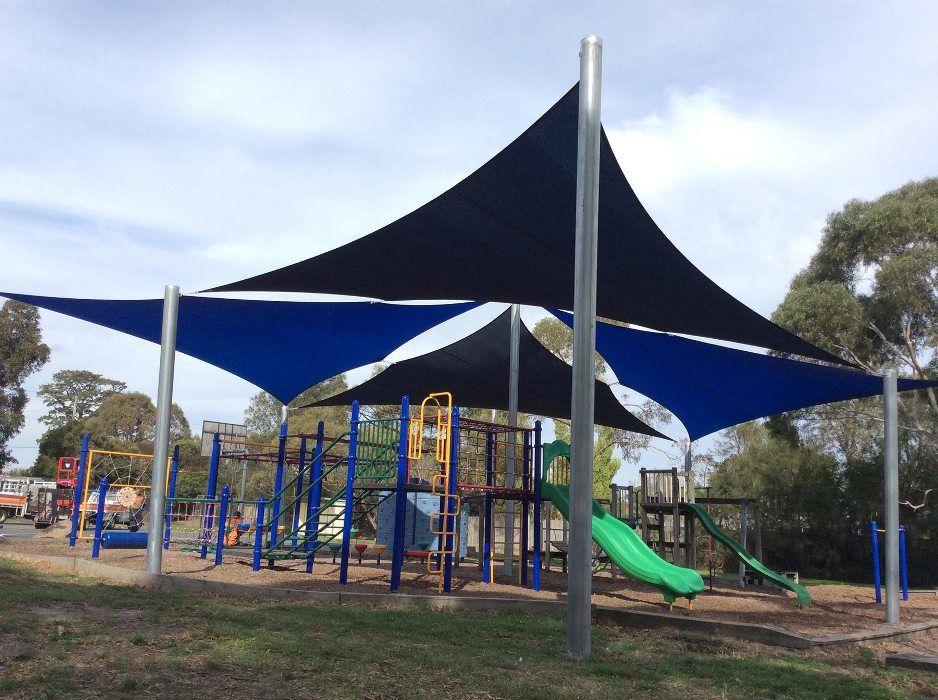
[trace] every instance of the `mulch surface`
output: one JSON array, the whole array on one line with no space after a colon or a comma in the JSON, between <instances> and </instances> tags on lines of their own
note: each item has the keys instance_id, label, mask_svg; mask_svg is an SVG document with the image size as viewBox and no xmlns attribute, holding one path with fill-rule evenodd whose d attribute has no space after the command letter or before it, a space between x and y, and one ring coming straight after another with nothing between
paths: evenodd
<instances>
[{"instance_id":1,"label":"mulch surface","mask_svg":"<svg viewBox=\"0 0 938 700\"><path fill-rule=\"evenodd\" d=\"M739 588L734 582L714 579L713 590L707 589L695 599L691 612L683 599L674 605L674 613L738 622L773 625L801 635L819 637L855 632L887 631L893 628L884 624L885 607L875 603L872 587L821 584L808 586L813 598L813 605L797 608L793 595L771 586ZM390 567L386 556L380 566L366 553L361 566L354 555L348 573L349 582L345 587L338 584L338 566L332 564L332 555L318 556L312 575L305 572L305 561L277 562L274 568L252 572L249 556L226 555L223 565L214 567L211 555L204 561L194 552L164 551L163 573L224 582L303 590L389 593ZM508 581L499 568L492 584L481 583L481 570L474 562L465 562L454 569L453 595L554 600L565 600L566 576L557 570L542 572L542 590L537 592ZM605 572L593 578L593 601L597 604L654 612L668 611L656 589L620 575L614 580ZM30 540L0 539L0 552L17 552L90 558L90 544L82 542L73 549L60 539L43 538ZM902 625L938 621L938 595L913 593L908 601L901 604ZM437 578L427 574L424 561L408 560L403 569L401 592L407 594L436 594ZM98 561L108 565L139 570L145 569L145 550L102 550ZM919 653L938 650L938 636L914 644Z\"/></svg>"}]
</instances>

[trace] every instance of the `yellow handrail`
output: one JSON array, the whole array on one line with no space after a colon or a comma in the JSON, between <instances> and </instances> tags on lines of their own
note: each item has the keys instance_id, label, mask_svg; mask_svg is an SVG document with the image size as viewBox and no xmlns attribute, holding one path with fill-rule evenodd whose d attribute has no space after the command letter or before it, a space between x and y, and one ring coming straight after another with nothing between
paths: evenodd
<instances>
[{"instance_id":1,"label":"yellow handrail","mask_svg":"<svg viewBox=\"0 0 938 700\"><path fill-rule=\"evenodd\" d=\"M438 462L448 464L450 457L450 435L452 408L452 394L448 392L438 392L430 394L421 402L419 420L411 421L408 439L408 459L421 459L423 450L423 431L428 402L433 402L436 408L436 442L435 457ZM445 406L440 402L439 397L445 397L446 401Z\"/></svg>"},{"instance_id":2,"label":"yellow handrail","mask_svg":"<svg viewBox=\"0 0 938 700\"><path fill-rule=\"evenodd\" d=\"M429 531L438 537L438 548L429 554L426 560L426 569L429 574L438 576L438 591L442 593L444 581L445 556L458 555L459 545L455 527L456 519L461 512L461 496L451 493L456 471L451 464L452 396L451 392L438 392L429 394L421 403L419 419L411 421L408 437L408 459L421 459L423 451L423 433L428 405L436 407L436 440L434 457L441 467L440 472L431 478L431 493L442 498L443 506L441 510L431 515ZM447 548L446 539L453 536L455 549ZM448 519L453 517L454 529L449 528ZM435 528L433 519L438 519Z\"/></svg>"}]
</instances>

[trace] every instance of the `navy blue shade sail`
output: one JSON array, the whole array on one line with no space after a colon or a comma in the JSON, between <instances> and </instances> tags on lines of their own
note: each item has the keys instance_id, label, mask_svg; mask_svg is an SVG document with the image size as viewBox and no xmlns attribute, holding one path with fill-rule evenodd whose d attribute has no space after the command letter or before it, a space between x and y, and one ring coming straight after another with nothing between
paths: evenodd
<instances>
[{"instance_id":1,"label":"navy blue shade sail","mask_svg":"<svg viewBox=\"0 0 938 700\"><path fill-rule=\"evenodd\" d=\"M617 326L597 321L596 340L597 351L613 369L620 383L643 394L670 410L684 425L692 440L740 423L786 411L845 400L883 394L883 381L881 377L850 369L820 365L719 346L681 337ZM938 386L938 381L899 379L900 392ZM551 313L572 328L572 314L552 309Z\"/></svg>"},{"instance_id":2,"label":"navy blue shade sail","mask_svg":"<svg viewBox=\"0 0 938 700\"><path fill-rule=\"evenodd\" d=\"M510 314L506 311L474 333L438 350L393 364L362 384L308 405L313 406L344 406L357 400L364 405L396 405L405 393L415 400L434 392L449 390L458 406L486 409L507 410L509 397ZM533 415L566 419L570 418L572 383L572 368L542 345L522 323L521 330L519 372L519 411ZM655 437L669 439L627 411L605 383L595 381L595 423Z\"/></svg>"},{"instance_id":3,"label":"navy blue shade sail","mask_svg":"<svg viewBox=\"0 0 938 700\"><path fill-rule=\"evenodd\" d=\"M573 307L578 86L574 86L567 94L511 144L461 182L418 209L372 233L333 250L267 273L208 290L238 291L321 292L393 300L416 299L470 299L562 308ZM786 331L738 301L695 267L668 239L641 204L622 171L604 132L601 141L597 303L597 315L660 330L737 342L841 364L850 364ZM428 274L428 264L439 273Z\"/></svg>"},{"instance_id":4,"label":"navy blue shade sail","mask_svg":"<svg viewBox=\"0 0 938 700\"><path fill-rule=\"evenodd\" d=\"M480 304L473 303L426 305L396 305L366 302L281 302L182 296L179 303L177 346L179 351L232 373L265 390L285 404L315 384L348 370L382 360L388 354L421 333ZM94 323L155 343L160 343L163 300L93 300L25 295L0 292L2 296Z\"/></svg>"}]
</instances>

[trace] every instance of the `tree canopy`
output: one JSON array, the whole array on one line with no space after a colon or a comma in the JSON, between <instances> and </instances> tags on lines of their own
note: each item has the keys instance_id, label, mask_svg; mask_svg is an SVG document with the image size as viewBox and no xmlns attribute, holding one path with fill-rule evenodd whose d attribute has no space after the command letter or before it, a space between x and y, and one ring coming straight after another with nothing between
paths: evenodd
<instances>
[{"instance_id":1,"label":"tree canopy","mask_svg":"<svg viewBox=\"0 0 938 700\"><path fill-rule=\"evenodd\" d=\"M19 433L25 422L24 410L28 399L23 384L28 376L40 369L49 359L50 349L42 340L38 308L13 301L6 301L0 309L0 473L8 465L16 462L9 445L10 440Z\"/></svg>"},{"instance_id":2,"label":"tree canopy","mask_svg":"<svg viewBox=\"0 0 938 700\"><path fill-rule=\"evenodd\" d=\"M871 201L852 200L828 217L818 249L804 270L793 279L788 293L772 319L823 348L838 352L871 373L881 373L885 367L897 367L900 373L923 379L938 376L938 356L935 351L938 340L938 177L908 184ZM845 458L867 457L878 449L865 436L876 433L876 425L881 419L880 401L867 399L802 411L799 415L805 429L818 439L827 440ZM933 389L900 397L901 422L913 430L908 436L915 448L925 449L938 459L938 435L935 420L938 416L938 399Z\"/></svg>"},{"instance_id":3,"label":"tree canopy","mask_svg":"<svg viewBox=\"0 0 938 700\"><path fill-rule=\"evenodd\" d=\"M252 396L245 411L244 420L251 438L260 441L274 441L279 434L283 404L265 391L261 391ZM336 436L348 431L349 411L348 407L316 407L290 411L288 419L288 431L292 434L315 434L317 424L321 419L325 424L325 431L328 436ZM326 380L306 390L292 401L288 406L302 406L348 389L345 375L341 374Z\"/></svg>"},{"instance_id":4,"label":"tree canopy","mask_svg":"<svg viewBox=\"0 0 938 700\"><path fill-rule=\"evenodd\" d=\"M593 472L593 493L596 498L609 498L610 486L623 461L636 462L651 444L651 437L599 425L596 433L597 441L594 449ZM550 315L538 321L531 333L553 353L567 362L572 362L573 344L573 332L566 324ZM628 404L629 410L650 426L656 427L668 421L669 413L654 402L646 400L638 404ZM569 441L570 433L569 421L553 419L557 438ZM607 370L606 362L597 353L596 358L596 372L601 377Z\"/></svg>"},{"instance_id":5,"label":"tree canopy","mask_svg":"<svg viewBox=\"0 0 938 700\"><path fill-rule=\"evenodd\" d=\"M144 452L152 451L156 424L156 407L148 396L139 392L125 392L111 395L104 399L99 407L87 422L85 428L90 433L95 444L104 446L108 449L126 450L131 449ZM191 437L191 429L182 409L176 404L172 404L170 416L170 442L174 443Z\"/></svg>"},{"instance_id":6,"label":"tree canopy","mask_svg":"<svg viewBox=\"0 0 938 700\"><path fill-rule=\"evenodd\" d=\"M47 408L47 412L38 419L50 427L61 427L74 420L82 421L95 412L104 400L112 394L125 392L126 384L120 381L109 379L99 374L86 370L60 370L55 373L49 383L41 385L37 393Z\"/></svg>"},{"instance_id":7,"label":"tree canopy","mask_svg":"<svg viewBox=\"0 0 938 700\"><path fill-rule=\"evenodd\" d=\"M817 252L792 281L787 295L773 315L773 320L821 347L835 352L877 375L889 366L915 378L935 378L938 368L938 177L908 184L871 201L852 200L828 217ZM763 500L763 544L769 565L799 570L805 575L852 580L869 580L869 522L883 515L882 399L872 398L814 407L729 429L718 444L710 483L718 495L751 496ZM938 406L931 390L899 395L900 499L919 504L925 489L938 487ZM938 580L938 510L928 503L918 510L902 510L901 518L906 528L912 582L931 585ZM731 524L739 516L724 511L721 516Z\"/></svg>"}]
</instances>

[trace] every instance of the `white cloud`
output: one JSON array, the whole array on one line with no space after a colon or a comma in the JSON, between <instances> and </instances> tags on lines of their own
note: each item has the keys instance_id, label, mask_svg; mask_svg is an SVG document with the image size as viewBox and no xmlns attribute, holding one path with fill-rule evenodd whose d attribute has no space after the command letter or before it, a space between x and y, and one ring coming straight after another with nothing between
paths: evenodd
<instances>
[{"instance_id":1,"label":"white cloud","mask_svg":"<svg viewBox=\"0 0 938 700\"><path fill-rule=\"evenodd\" d=\"M716 89L706 87L692 93L686 93L674 87L665 93L663 112L650 115L635 123L625 123L608 131L617 155L632 178L633 185L653 197L666 189L704 177L746 174L750 176L804 171L814 158L812 149L805 148L807 138L797 127L774 116L765 108L744 112L734 110L728 95Z\"/></svg>"}]
</instances>

